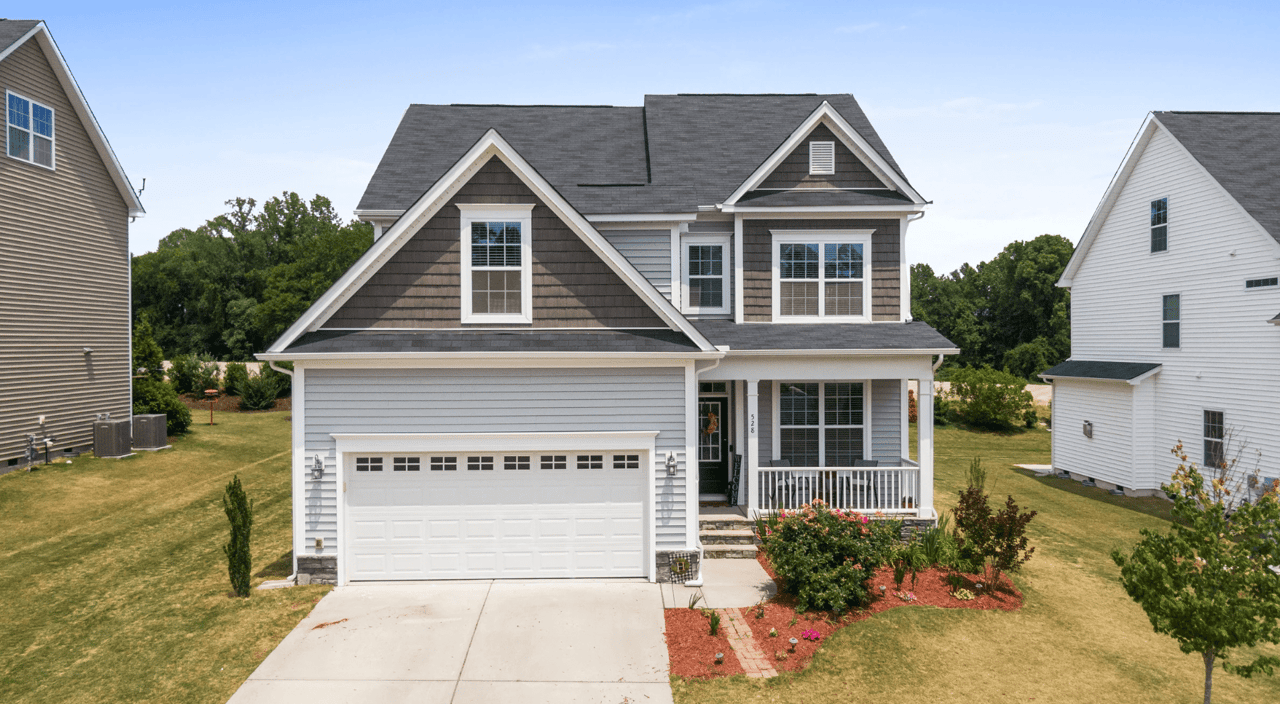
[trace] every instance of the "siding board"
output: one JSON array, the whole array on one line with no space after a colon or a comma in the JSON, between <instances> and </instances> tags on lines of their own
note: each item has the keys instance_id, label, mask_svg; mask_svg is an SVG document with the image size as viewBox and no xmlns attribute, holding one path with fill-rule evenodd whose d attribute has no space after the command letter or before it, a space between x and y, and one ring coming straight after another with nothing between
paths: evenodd
<instances>
[{"instance_id":1,"label":"siding board","mask_svg":"<svg viewBox=\"0 0 1280 704\"><path fill-rule=\"evenodd\" d=\"M0 90L10 90L55 109L55 171L0 155L0 330L0 445L0 460L19 458L25 450L27 433L57 437L54 449L86 449L92 445L92 421L103 412L118 418L130 416L130 389L128 208L37 41L28 41L0 62ZM46 415L43 428L36 420Z\"/></svg>"},{"instance_id":2,"label":"siding board","mask_svg":"<svg viewBox=\"0 0 1280 704\"><path fill-rule=\"evenodd\" d=\"M658 430L654 459L656 540L659 550L685 547L685 381L683 368L643 368L639 369L357 370L307 369L306 374L305 413L305 456L322 455L326 468L322 482L306 481L304 521L308 551L318 536L331 542L337 539L338 478L333 433L520 432L604 432ZM667 476L664 459L669 451L678 459L676 476Z\"/></svg>"},{"instance_id":3,"label":"siding board","mask_svg":"<svg viewBox=\"0 0 1280 704\"><path fill-rule=\"evenodd\" d=\"M858 189L884 189L886 185L824 125L819 124L814 129L795 150L788 155L760 185L759 189L853 188ZM809 175L809 143L813 141L835 142L835 174L821 175Z\"/></svg>"},{"instance_id":4,"label":"siding board","mask_svg":"<svg viewBox=\"0 0 1280 704\"><path fill-rule=\"evenodd\" d=\"M901 458L901 381L897 379L877 379L870 382L871 412L871 419L869 455L871 459L879 460L882 464L897 465Z\"/></svg>"}]
</instances>

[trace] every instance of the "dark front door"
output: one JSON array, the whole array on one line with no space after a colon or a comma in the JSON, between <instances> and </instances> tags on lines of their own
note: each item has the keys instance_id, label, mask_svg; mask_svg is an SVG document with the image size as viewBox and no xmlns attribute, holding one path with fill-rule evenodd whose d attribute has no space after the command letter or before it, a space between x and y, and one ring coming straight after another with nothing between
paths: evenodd
<instances>
[{"instance_id":1,"label":"dark front door","mask_svg":"<svg viewBox=\"0 0 1280 704\"><path fill-rule=\"evenodd\" d=\"M727 398L700 398L698 403L699 409L699 434L698 441L699 463L699 493L704 494L725 494L727 490L729 461L728 453Z\"/></svg>"}]
</instances>

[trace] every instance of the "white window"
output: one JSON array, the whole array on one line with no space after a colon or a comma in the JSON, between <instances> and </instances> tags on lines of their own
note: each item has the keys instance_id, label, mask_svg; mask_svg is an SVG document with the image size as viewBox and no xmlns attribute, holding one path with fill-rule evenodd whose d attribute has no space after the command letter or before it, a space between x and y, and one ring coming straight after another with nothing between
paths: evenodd
<instances>
[{"instance_id":1,"label":"white window","mask_svg":"<svg viewBox=\"0 0 1280 704\"><path fill-rule=\"evenodd\" d=\"M788 461L791 467L853 467L856 460L865 459L865 387L863 382L778 382L778 424L779 458Z\"/></svg>"},{"instance_id":2,"label":"white window","mask_svg":"<svg viewBox=\"0 0 1280 704\"><path fill-rule=\"evenodd\" d=\"M7 152L10 157L54 169L54 109L12 93L7 93Z\"/></svg>"},{"instance_id":3,"label":"white window","mask_svg":"<svg viewBox=\"0 0 1280 704\"><path fill-rule=\"evenodd\" d=\"M461 322L466 323L532 323L531 213L533 204L458 204L461 213L461 300Z\"/></svg>"},{"instance_id":4,"label":"white window","mask_svg":"<svg viewBox=\"0 0 1280 704\"><path fill-rule=\"evenodd\" d=\"M1225 432L1224 413L1221 411L1203 410L1203 437L1204 451L1202 467L1206 469L1218 469L1223 467L1225 461L1224 448Z\"/></svg>"},{"instance_id":5,"label":"white window","mask_svg":"<svg viewBox=\"0 0 1280 704\"><path fill-rule=\"evenodd\" d=\"M1150 249L1152 253L1168 251L1168 197L1152 201L1150 211L1151 228L1150 229L1151 235L1150 239L1151 245Z\"/></svg>"},{"instance_id":6,"label":"white window","mask_svg":"<svg viewBox=\"0 0 1280 704\"><path fill-rule=\"evenodd\" d=\"M828 141L809 141L810 175L829 175L835 173L835 147L834 142Z\"/></svg>"},{"instance_id":7,"label":"white window","mask_svg":"<svg viewBox=\"0 0 1280 704\"><path fill-rule=\"evenodd\" d=\"M1180 348L1180 294L1164 295L1162 299L1162 348Z\"/></svg>"},{"instance_id":8,"label":"white window","mask_svg":"<svg viewBox=\"0 0 1280 704\"><path fill-rule=\"evenodd\" d=\"M728 277L729 269L727 258L729 247L729 237L720 235L694 235L684 237L683 292L684 311L688 313L729 313Z\"/></svg>"},{"instance_id":9,"label":"white window","mask_svg":"<svg viewBox=\"0 0 1280 704\"><path fill-rule=\"evenodd\" d=\"M773 311L775 320L786 319L793 322L812 322L830 318L848 323L870 320L870 290L871 230L837 232L773 231Z\"/></svg>"}]
</instances>

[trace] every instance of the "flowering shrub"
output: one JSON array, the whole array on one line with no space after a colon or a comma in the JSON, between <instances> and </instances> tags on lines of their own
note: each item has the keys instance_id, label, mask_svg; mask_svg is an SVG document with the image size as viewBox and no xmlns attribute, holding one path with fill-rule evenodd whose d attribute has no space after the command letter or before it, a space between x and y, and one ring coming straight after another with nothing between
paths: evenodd
<instances>
[{"instance_id":1,"label":"flowering shrub","mask_svg":"<svg viewBox=\"0 0 1280 704\"><path fill-rule=\"evenodd\" d=\"M801 638L808 641L815 642L819 641L821 638L821 634L817 630L809 629L802 632Z\"/></svg>"},{"instance_id":2,"label":"flowering shrub","mask_svg":"<svg viewBox=\"0 0 1280 704\"><path fill-rule=\"evenodd\" d=\"M905 602L911 602L917 600L917 596L913 592L909 591L898 591L894 593L896 597Z\"/></svg>"},{"instance_id":3,"label":"flowering shrub","mask_svg":"<svg viewBox=\"0 0 1280 704\"><path fill-rule=\"evenodd\" d=\"M952 595L956 599L964 601L973 600L975 597L974 593L967 589L962 588L955 590Z\"/></svg>"},{"instance_id":4,"label":"flowering shrub","mask_svg":"<svg viewBox=\"0 0 1280 704\"><path fill-rule=\"evenodd\" d=\"M797 597L797 611L826 610L841 612L870 603L870 597L865 582L877 567L887 563L891 549L900 532L900 521L876 520L849 510L833 509L819 499L794 511L783 511L757 523L764 549L785 590Z\"/></svg>"}]
</instances>

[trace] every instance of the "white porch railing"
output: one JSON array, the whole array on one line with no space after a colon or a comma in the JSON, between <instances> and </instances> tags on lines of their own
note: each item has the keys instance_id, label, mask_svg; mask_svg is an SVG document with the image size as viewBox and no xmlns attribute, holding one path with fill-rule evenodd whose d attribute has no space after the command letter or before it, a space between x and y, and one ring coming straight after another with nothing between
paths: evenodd
<instances>
[{"instance_id":1,"label":"white porch railing","mask_svg":"<svg viewBox=\"0 0 1280 704\"><path fill-rule=\"evenodd\" d=\"M848 509L868 513L918 515L920 510L920 471L918 463L902 459L900 466L867 468L827 468L763 467L758 469L758 505L760 511L792 510L819 498L833 508Z\"/></svg>"}]
</instances>

